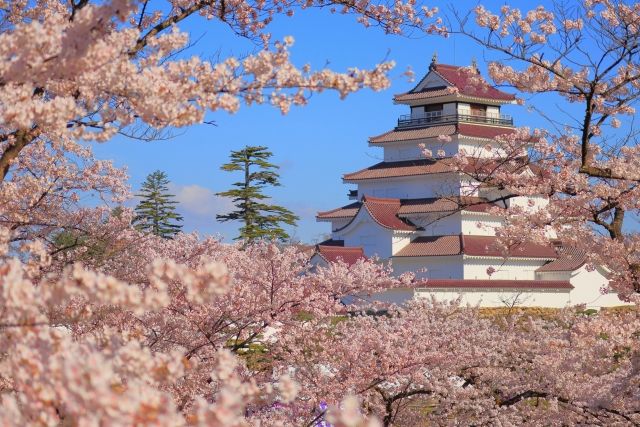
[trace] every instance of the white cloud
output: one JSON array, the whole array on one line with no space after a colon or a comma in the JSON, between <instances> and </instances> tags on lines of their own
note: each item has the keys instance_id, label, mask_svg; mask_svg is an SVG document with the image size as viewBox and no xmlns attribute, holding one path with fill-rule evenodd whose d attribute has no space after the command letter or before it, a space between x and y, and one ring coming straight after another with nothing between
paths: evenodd
<instances>
[{"instance_id":1,"label":"white cloud","mask_svg":"<svg viewBox=\"0 0 640 427\"><path fill-rule=\"evenodd\" d=\"M186 185L179 185L171 183L168 190L175 195L175 200L179 202L178 209L184 213L199 217L205 217L214 220L216 215L227 213L234 208L231 199L218 196L211 190L196 184Z\"/></svg>"}]
</instances>

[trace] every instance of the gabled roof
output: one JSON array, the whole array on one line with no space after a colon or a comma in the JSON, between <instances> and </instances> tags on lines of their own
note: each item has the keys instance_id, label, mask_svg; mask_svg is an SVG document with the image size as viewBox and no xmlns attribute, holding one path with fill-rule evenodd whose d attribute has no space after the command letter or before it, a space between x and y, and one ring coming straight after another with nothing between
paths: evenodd
<instances>
[{"instance_id":1,"label":"gabled roof","mask_svg":"<svg viewBox=\"0 0 640 427\"><path fill-rule=\"evenodd\" d=\"M386 228L394 230L402 230L409 231L414 230L417 228L408 221L400 219L397 215L401 207L400 199L384 198L380 198L368 196L363 196L361 209L364 207L378 224Z\"/></svg>"},{"instance_id":2,"label":"gabled roof","mask_svg":"<svg viewBox=\"0 0 640 427\"><path fill-rule=\"evenodd\" d=\"M544 265L537 269L536 272L561 272L574 271L583 266L587 260L586 253L576 248L572 247L561 246L557 250L559 258Z\"/></svg>"},{"instance_id":3,"label":"gabled roof","mask_svg":"<svg viewBox=\"0 0 640 427\"><path fill-rule=\"evenodd\" d=\"M364 196L358 210L347 224L338 230L343 230L351 225L360 211L364 209L373 220L382 227L393 230L408 231L414 231L416 228L410 221L399 218L397 214L401 206L400 199L386 198L380 198L369 196Z\"/></svg>"},{"instance_id":4,"label":"gabled roof","mask_svg":"<svg viewBox=\"0 0 640 427\"><path fill-rule=\"evenodd\" d=\"M385 143L418 140L429 138L436 138L442 135L449 136L458 135L464 137L469 137L487 139L493 139L499 135L508 134L515 132L514 128L510 128L459 123L461 124L453 124L427 127L415 129L396 129L377 136L369 137L369 143L374 144L381 144Z\"/></svg>"},{"instance_id":5,"label":"gabled roof","mask_svg":"<svg viewBox=\"0 0 640 427\"><path fill-rule=\"evenodd\" d=\"M497 289L529 289L533 290L538 289L574 289L569 281L528 280L489 280L467 279L430 279L425 281L416 283L414 286L429 289L466 288Z\"/></svg>"},{"instance_id":6,"label":"gabled roof","mask_svg":"<svg viewBox=\"0 0 640 427\"><path fill-rule=\"evenodd\" d=\"M493 236L455 235L445 235L443 236L422 236L415 239L393 256L396 257L413 257L466 255L470 256L495 257L526 258L557 259L557 255L553 247L528 242L515 245L507 249L506 255L497 244L497 238Z\"/></svg>"},{"instance_id":7,"label":"gabled roof","mask_svg":"<svg viewBox=\"0 0 640 427\"><path fill-rule=\"evenodd\" d=\"M316 246L316 253L328 263L335 262L341 260L349 265L355 264L358 260L366 258L362 247L349 247L330 245L320 245L322 244Z\"/></svg>"},{"instance_id":8,"label":"gabled roof","mask_svg":"<svg viewBox=\"0 0 640 427\"><path fill-rule=\"evenodd\" d=\"M348 205L342 207L327 211L318 212L316 218L322 220L326 220L346 218L350 218L356 215L362 203L360 202L355 202Z\"/></svg>"},{"instance_id":9,"label":"gabled roof","mask_svg":"<svg viewBox=\"0 0 640 427\"><path fill-rule=\"evenodd\" d=\"M408 176L434 174L440 173L453 172L454 170L451 164L451 160L447 158L441 159L425 159L390 162L381 162L370 167L356 172L343 175L343 181L354 181Z\"/></svg>"},{"instance_id":10,"label":"gabled roof","mask_svg":"<svg viewBox=\"0 0 640 427\"><path fill-rule=\"evenodd\" d=\"M406 93L395 95L393 99L397 102L404 102L416 100L427 99L450 95L462 95L468 97L485 99L493 101L498 101L509 102L515 99L515 95L501 91L492 86L481 77L479 71L475 70L471 67L465 67L443 64L438 64L433 62L424 78L410 91ZM442 86L427 88L422 88L422 83L431 73L435 73L451 86L447 87Z\"/></svg>"}]
</instances>

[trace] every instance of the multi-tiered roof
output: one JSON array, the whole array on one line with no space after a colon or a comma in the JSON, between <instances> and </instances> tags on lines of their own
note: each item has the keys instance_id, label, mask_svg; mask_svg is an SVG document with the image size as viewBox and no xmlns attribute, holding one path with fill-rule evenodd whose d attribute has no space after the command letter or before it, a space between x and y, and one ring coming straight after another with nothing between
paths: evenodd
<instances>
[{"instance_id":1,"label":"multi-tiered roof","mask_svg":"<svg viewBox=\"0 0 640 427\"><path fill-rule=\"evenodd\" d=\"M344 259L354 260L354 253L363 254L362 248L345 247L345 242L340 239L340 233L350 229L359 217L365 215L382 229L410 236L410 241L402 247L391 252L392 258L401 258L460 255L486 257L507 256L516 258L541 260L541 265L549 261L547 271L576 264L579 260L557 261L567 257L552 247L532 244L521 245L505 254L492 247L495 236L454 234L442 235L425 235L423 227L414 220L421 215L437 215L444 217L456 212L465 212L474 215L489 215L490 210L502 207L477 194L471 195L455 194L433 197L382 197L371 193L371 185L393 181L401 184L408 179L423 179L427 182L437 175L456 174L461 171L452 157L461 146L486 144L500 135L514 133L513 119L500 111L501 105L515 102L515 96L491 86L483 79L475 65L468 67L438 64L435 57L427 73L410 92L394 95L394 102L411 107L411 114L400 116L394 129L368 139L370 145L385 148L385 161L343 176L343 182L358 185L358 190L351 191L349 197L358 201L335 209L318 213L317 220L332 223L334 238L317 246L319 252L331 253L332 258L340 258L342 250ZM417 146L426 141L438 141L444 146L450 141L448 154L435 158L426 158L414 155L408 159L398 158L393 151ZM488 158L484 159L475 158L468 165L475 170L491 164L496 159Z\"/></svg>"}]
</instances>

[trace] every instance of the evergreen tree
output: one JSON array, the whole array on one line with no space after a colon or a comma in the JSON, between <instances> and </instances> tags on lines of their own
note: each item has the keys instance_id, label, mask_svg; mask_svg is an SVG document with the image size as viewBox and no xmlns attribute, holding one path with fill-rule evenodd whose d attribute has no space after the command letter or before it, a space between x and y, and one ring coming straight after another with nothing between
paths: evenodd
<instances>
[{"instance_id":1,"label":"evergreen tree","mask_svg":"<svg viewBox=\"0 0 640 427\"><path fill-rule=\"evenodd\" d=\"M140 193L135 195L142 199L135 209L136 215L133 221L134 226L139 230L155 234L164 238L171 238L181 230L182 225L177 223L183 220L182 216L175 212L177 201L172 200L175 196L168 193L168 187L169 181L165 172L158 170L148 175L142 186Z\"/></svg>"},{"instance_id":2,"label":"evergreen tree","mask_svg":"<svg viewBox=\"0 0 640 427\"><path fill-rule=\"evenodd\" d=\"M235 239L242 239L249 241L260 239L279 240L287 240L289 236L282 227L281 223L294 225L299 218L286 208L265 203L269 197L262 193L265 186L280 186L278 173L274 171L280 167L269 162L272 153L262 146L248 146L239 151L232 151L230 157L231 161L221 166L222 170L230 172L243 172L243 180L233 184L234 188L225 192L217 193L217 195L232 198L237 210L224 215L217 215L217 219L222 222L233 220L243 221L244 225L240 229L240 235Z\"/></svg>"}]
</instances>

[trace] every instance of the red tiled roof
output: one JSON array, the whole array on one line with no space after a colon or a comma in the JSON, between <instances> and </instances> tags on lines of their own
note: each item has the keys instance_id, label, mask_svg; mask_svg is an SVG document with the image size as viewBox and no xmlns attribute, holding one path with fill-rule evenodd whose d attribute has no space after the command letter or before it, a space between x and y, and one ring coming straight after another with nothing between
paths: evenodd
<instances>
[{"instance_id":1,"label":"red tiled roof","mask_svg":"<svg viewBox=\"0 0 640 427\"><path fill-rule=\"evenodd\" d=\"M458 235L449 235L445 236L424 236L416 238L394 255L394 257L438 256L449 256L461 254L461 237Z\"/></svg>"},{"instance_id":2,"label":"red tiled roof","mask_svg":"<svg viewBox=\"0 0 640 427\"><path fill-rule=\"evenodd\" d=\"M478 212L485 212L496 205L489 204L486 199L478 197L450 196L452 197L414 199L401 199L401 207L397 214L404 215L418 213L445 212L454 212L460 210Z\"/></svg>"},{"instance_id":3,"label":"red tiled roof","mask_svg":"<svg viewBox=\"0 0 640 427\"><path fill-rule=\"evenodd\" d=\"M550 272L573 271L583 266L587 260L586 254L582 251L576 248L570 247L559 247L558 252L559 258L544 265L537 269L536 272Z\"/></svg>"},{"instance_id":4,"label":"red tiled roof","mask_svg":"<svg viewBox=\"0 0 640 427\"><path fill-rule=\"evenodd\" d=\"M477 81L479 74L475 74L469 68L451 65L441 64L436 64L434 68L435 72L458 89L463 95L492 99L506 100L510 101L515 99L515 95L501 91L492 86L482 78L482 81Z\"/></svg>"},{"instance_id":5,"label":"red tiled roof","mask_svg":"<svg viewBox=\"0 0 640 427\"><path fill-rule=\"evenodd\" d=\"M330 245L326 246L321 244L316 246L317 253L327 262L334 262L341 260L349 265L355 264L358 260L366 258L362 247L349 247Z\"/></svg>"},{"instance_id":6,"label":"red tiled roof","mask_svg":"<svg viewBox=\"0 0 640 427\"><path fill-rule=\"evenodd\" d=\"M431 159L421 159L391 162L384 161L359 171L343 175L343 181L349 182L372 179L381 179L410 176L428 175L432 174L456 172L463 172L471 176L492 174L497 170L508 170L512 173L522 172L529 170L536 175L543 175L547 173L537 165L529 162L528 158L511 159L507 162L493 158L468 158L467 164L462 168L456 167L454 158L450 157Z\"/></svg>"},{"instance_id":7,"label":"red tiled roof","mask_svg":"<svg viewBox=\"0 0 640 427\"><path fill-rule=\"evenodd\" d=\"M516 129L510 128L498 127L492 126L488 126L469 124L460 123L458 126L458 134L464 136L481 138L492 139L500 135L504 135L514 133Z\"/></svg>"},{"instance_id":8,"label":"red tiled roof","mask_svg":"<svg viewBox=\"0 0 640 427\"><path fill-rule=\"evenodd\" d=\"M396 214L400 217L413 214L447 212L454 212L459 210L473 212L486 212L491 208L496 206L479 197L451 196L450 197L434 198L406 199L399 199L400 203L400 207ZM353 218L357 213L363 202L356 202L345 206L324 212L319 212L316 217L319 220L325 220Z\"/></svg>"},{"instance_id":9,"label":"red tiled roof","mask_svg":"<svg viewBox=\"0 0 640 427\"><path fill-rule=\"evenodd\" d=\"M496 238L492 236L476 236L462 235L464 254L475 256L496 256L501 257L505 255L503 251L496 245ZM544 258L556 259L557 255L552 245L544 245L527 242L519 244L516 244L508 248L507 253L509 257Z\"/></svg>"},{"instance_id":10,"label":"red tiled roof","mask_svg":"<svg viewBox=\"0 0 640 427\"><path fill-rule=\"evenodd\" d=\"M386 228L394 230L415 230L416 227L398 217L397 214L401 206L400 199L383 198L379 198L368 196L362 198L362 206L365 207L371 216L377 223Z\"/></svg>"},{"instance_id":11,"label":"red tiled roof","mask_svg":"<svg viewBox=\"0 0 640 427\"><path fill-rule=\"evenodd\" d=\"M396 130L390 131L380 135L368 138L370 143L380 143L413 140L417 140L427 138L436 138L443 134L448 136L456 134L456 127L453 123L448 125L434 126L416 129Z\"/></svg>"},{"instance_id":12,"label":"red tiled roof","mask_svg":"<svg viewBox=\"0 0 640 427\"><path fill-rule=\"evenodd\" d=\"M434 64L427 75L432 72L437 74L454 87L457 88L459 94L472 97L504 101L511 101L515 99L514 95L499 90L492 86L469 68L451 65L441 64ZM427 99L440 96L450 95L452 90L440 87L417 92L413 89L407 93L394 96L394 101L405 101L423 99Z\"/></svg>"},{"instance_id":13,"label":"red tiled roof","mask_svg":"<svg viewBox=\"0 0 640 427\"><path fill-rule=\"evenodd\" d=\"M345 174L342 180L349 181L356 181L360 180L397 177L419 175L433 174L450 172L454 171L450 159L445 158L443 159L426 159L391 162L381 162L370 167L353 173Z\"/></svg>"},{"instance_id":14,"label":"red tiled roof","mask_svg":"<svg viewBox=\"0 0 640 427\"><path fill-rule=\"evenodd\" d=\"M349 218L355 216L360 208L362 202L355 202L348 205L342 207L327 211L319 212L316 216L317 219L332 219Z\"/></svg>"},{"instance_id":15,"label":"red tiled roof","mask_svg":"<svg viewBox=\"0 0 640 427\"><path fill-rule=\"evenodd\" d=\"M479 138L492 139L499 135L508 134L515 132L513 128L500 127L461 123L457 125L452 124L448 125L434 126L415 129L397 130L390 131L380 135L368 138L370 143L375 144L423 139L430 138L436 138L441 135L449 136L458 134L462 136Z\"/></svg>"},{"instance_id":16,"label":"red tiled roof","mask_svg":"<svg viewBox=\"0 0 640 427\"><path fill-rule=\"evenodd\" d=\"M444 289L449 288L472 288L495 289L505 288L520 289L574 289L569 281L526 280L489 280L467 279L430 279L425 281L416 283L415 287Z\"/></svg>"},{"instance_id":17,"label":"red tiled roof","mask_svg":"<svg viewBox=\"0 0 640 427\"><path fill-rule=\"evenodd\" d=\"M394 101L398 102L433 98L445 96L454 95L455 92L445 87L432 87L419 92L410 92L399 94L394 95Z\"/></svg>"},{"instance_id":18,"label":"red tiled roof","mask_svg":"<svg viewBox=\"0 0 640 427\"><path fill-rule=\"evenodd\" d=\"M443 236L423 236L415 239L393 256L402 257L437 256L450 256L463 254L473 256L504 257L505 253L501 251L497 244L497 238L493 236L451 235ZM553 259L558 258L552 246L546 246L533 243L522 243L509 248L506 255L509 257L522 258L532 258Z\"/></svg>"},{"instance_id":19,"label":"red tiled roof","mask_svg":"<svg viewBox=\"0 0 640 427\"><path fill-rule=\"evenodd\" d=\"M408 221L402 219L397 216L398 210L401 208L400 199L386 198L380 198L369 196L364 196L362 199L361 205L358 211L365 209L375 222L387 229L411 231L416 229L416 227ZM353 221L357 214L356 212L350 222L342 227L341 229L348 227Z\"/></svg>"}]
</instances>

